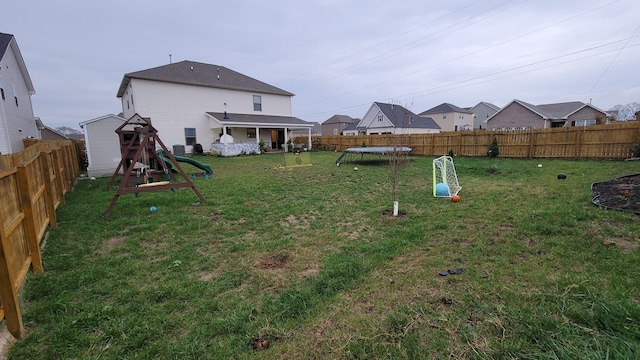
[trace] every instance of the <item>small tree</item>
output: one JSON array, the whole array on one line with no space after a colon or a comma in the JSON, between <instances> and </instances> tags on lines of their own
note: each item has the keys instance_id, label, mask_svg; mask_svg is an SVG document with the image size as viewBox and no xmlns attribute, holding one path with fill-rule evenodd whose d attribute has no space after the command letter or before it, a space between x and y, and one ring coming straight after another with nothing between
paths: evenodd
<instances>
[{"instance_id":1,"label":"small tree","mask_svg":"<svg viewBox=\"0 0 640 360\"><path fill-rule=\"evenodd\" d=\"M492 158L498 157L499 153L499 147L498 142L496 137L494 137L492 142L488 150L488 155L491 159Z\"/></svg>"},{"instance_id":2,"label":"small tree","mask_svg":"<svg viewBox=\"0 0 640 360\"><path fill-rule=\"evenodd\" d=\"M411 113L405 108L398 105L398 109L394 109L394 105L392 103L392 111L393 115L396 119L395 124L400 124L400 128L397 125L394 132L400 135L391 135L391 144L392 150L389 155L389 163L391 167L391 174L392 200L394 205L393 210L393 216L398 216L397 186L398 184L398 174L401 166L408 162L410 153L404 150L405 144L406 129L411 119Z\"/></svg>"}]
</instances>

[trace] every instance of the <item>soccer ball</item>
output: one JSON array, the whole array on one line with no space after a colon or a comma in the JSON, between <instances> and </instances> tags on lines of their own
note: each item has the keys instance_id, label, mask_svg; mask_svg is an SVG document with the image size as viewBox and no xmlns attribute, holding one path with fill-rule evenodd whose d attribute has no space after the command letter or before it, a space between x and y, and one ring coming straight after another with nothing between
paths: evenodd
<instances>
[{"instance_id":1,"label":"soccer ball","mask_svg":"<svg viewBox=\"0 0 640 360\"><path fill-rule=\"evenodd\" d=\"M451 198L452 202L460 202L461 199L459 195L453 195Z\"/></svg>"},{"instance_id":2,"label":"soccer ball","mask_svg":"<svg viewBox=\"0 0 640 360\"><path fill-rule=\"evenodd\" d=\"M354 171L358 171L358 168L356 167L354 167Z\"/></svg>"},{"instance_id":3,"label":"soccer ball","mask_svg":"<svg viewBox=\"0 0 640 360\"><path fill-rule=\"evenodd\" d=\"M542 168L542 164L538 164L538 168Z\"/></svg>"},{"instance_id":4,"label":"soccer ball","mask_svg":"<svg viewBox=\"0 0 640 360\"><path fill-rule=\"evenodd\" d=\"M443 183L438 183L436 186L436 196L449 196L449 187L447 184Z\"/></svg>"}]
</instances>

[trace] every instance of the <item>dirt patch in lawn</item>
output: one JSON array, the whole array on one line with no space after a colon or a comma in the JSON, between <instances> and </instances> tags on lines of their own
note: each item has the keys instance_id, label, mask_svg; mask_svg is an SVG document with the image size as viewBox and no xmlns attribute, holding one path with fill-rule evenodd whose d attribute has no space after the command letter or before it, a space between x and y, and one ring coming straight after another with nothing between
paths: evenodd
<instances>
[{"instance_id":1,"label":"dirt patch in lawn","mask_svg":"<svg viewBox=\"0 0 640 360\"><path fill-rule=\"evenodd\" d=\"M123 236L118 236L116 237L112 237L103 242L102 246L96 251L97 255L104 255L108 253L115 248L121 246L126 238Z\"/></svg>"},{"instance_id":2,"label":"dirt patch in lawn","mask_svg":"<svg viewBox=\"0 0 640 360\"><path fill-rule=\"evenodd\" d=\"M596 205L607 208L635 213L640 215L640 174L635 174L593 184L592 191L594 196L592 202Z\"/></svg>"},{"instance_id":3,"label":"dirt patch in lawn","mask_svg":"<svg viewBox=\"0 0 640 360\"><path fill-rule=\"evenodd\" d=\"M278 269L282 268L289 262L290 258L289 254L278 253L276 254L265 254L258 260L257 267L264 269Z\"/></svg>"}]
</instances>

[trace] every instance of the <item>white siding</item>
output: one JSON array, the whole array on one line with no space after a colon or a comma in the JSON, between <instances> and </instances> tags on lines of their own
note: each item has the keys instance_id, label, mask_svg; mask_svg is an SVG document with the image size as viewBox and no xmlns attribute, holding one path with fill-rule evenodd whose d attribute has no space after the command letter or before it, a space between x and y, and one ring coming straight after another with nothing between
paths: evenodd
<instances>
[{"instance_id":1,"label":"white siding","mask_svg":"<svg viewBox=\"0 0 640 360\"><path fill-rule=\"evenodd\" d=\"M84 124L85 141L89 163L87 171L89 176L101 176L112 175L121 159L120 147L118 134L114 131L123 124L124 120L114 116L109 116L102 119Z\"/></svg>"},{"instance_id":2,"label":"white siding","mask_svg":"<svg viewBox=\"0 0 640 360\"><path fill-rule=\"evenodd\" d=\"M0 153L5 154L11 152L18 152L24 150L23 139L28 137L41 138L35 122L31 98L26 82L19 68L18 61L10 45L0 61L0 77L2 77L2 85L5 95L5 100L0 100L0 127L3 127L0 131ZM18 107L16 105L14 96L18 98Z\"/></svg>"},{"instance_id":3,"label":"white siding","mask_svg":"<svg viewBox=\"0 0 640 360\"><path fill-rule=\"evenodd\" d=\"M184 128L196 128L196 140L207 152L209 145L219 138L220 129L210 129L210 119L204 113L209 112L220 112L283 116L291 116L291 96L287 96L187 85L137 79L132 79L122 98L122 103L124 116L127 120L136 113L143 117L149 117L153 125L158 131L158 136L169 149L174 145L185 145ZM260 95L262 99L262 111L253 111L253 95ZM192 146L186 146L186 152L192 152Z\"/></svg>"}]
</instances>

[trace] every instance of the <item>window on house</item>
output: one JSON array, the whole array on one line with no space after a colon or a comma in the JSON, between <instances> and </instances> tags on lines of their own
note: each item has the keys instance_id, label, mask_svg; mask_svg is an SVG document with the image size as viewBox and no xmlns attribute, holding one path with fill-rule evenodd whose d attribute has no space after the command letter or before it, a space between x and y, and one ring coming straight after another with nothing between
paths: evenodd
<instances>
[{"instance_id":1,"label":"window on house","mask_svg":"<svg viewBox=\"0 0 640 360\"><path fill-rule=\"evenodd\" d=\"M378 121L381 122L382 122L384 118L382 114L378 114Z\"/></svg>"},{"instance_id":2,"label":"window on house","mask_svg":"<svg viewBox=\"0 0 640 360\"><path fill-rule=\"evenodd\" d=\"M262 111L262 107L261 96L259 95L253 95L253 103L254 111Z\"/></svg>"},{"instance_id":3,"label":"window on house","mask_svg":"<svg viewBox=\"0 0 640 360\"><path fill-rule=\"evenodd\" d=\"M338 135L338 130L339 129L335 128L333 130L333 135Z\"/></svg>"},{"instance_id":4,"label":"window on house","mask_svg":"<svg viewBox=\"0 0 640 360\"><path fill-rule=\"evenodd\" d=\"M256 138L256 129L248 128L247 129L247 138Z\"/></svg>"},{"instance_id":5,"label":"window on house","mask_svg":"<svg viewBox=\"0 0 640 360\"><path fill-rule=\"evenodd\" d=\"M486 115L487 119L490 115L489 112L487 112Z\"/></svg>"},{"instance_id":6,"label":"window on house","mask_svg":"<svg viewBox=\"0 0 640 360\"><path fill-rule=\"evenodd\" d=\"M194 128L185 128L185 144L188 145L194 145L196 142L196 129Z\"/></svg>"},{"instance_id":7,"label":"window on house","mask_svg":"<svg viewBox=\"0 0 640 360\"><path fill-rule=\"evenodd\" d=\"M573 121L572 124L574 126L586 126L596 124L596 120L594 119L590 120L581 120Z\"/></svg>"},{"instance_id":8,"label":"window on house","mask_svg":"<svg viewBox=\"0 0 640 360\"><path fill-rule=\"evenodd\" d=\"M127 109L130 109L130 104L128 99L127 102Z\"/></svg>"},{"instance_id":9,"label":"window on house","mask_svg":"<svg viewBox=\"0 0 640 360\"><path fill-rule=\"evenodd\" d=\"M444 113L442 118L445 119L446 119L446 113Z\"/></svg>"},{"instance_id":10,"label":"window on house","mask_svg":"<svg viewBox=\"0 0 640 360\"><path fill-rule=\"evenodd\" d=\"M2 77L0 77L0 93L2 100L6 100L5 96L4 87L2 81Z\"/></svg>"}]
</instances>

